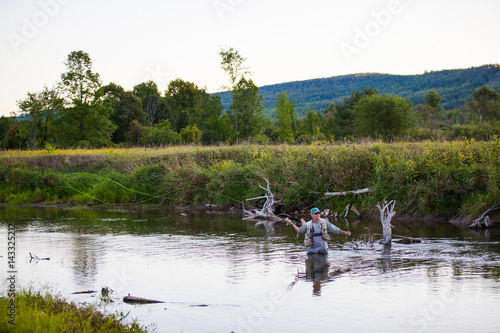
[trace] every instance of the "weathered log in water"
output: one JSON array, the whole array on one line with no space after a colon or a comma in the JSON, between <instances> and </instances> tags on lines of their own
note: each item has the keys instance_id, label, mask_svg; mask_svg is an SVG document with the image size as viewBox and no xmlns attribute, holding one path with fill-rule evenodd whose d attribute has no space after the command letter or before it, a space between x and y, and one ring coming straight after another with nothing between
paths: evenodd
<instances>
[{"instance_id":1,"label":"weathered log in water","mask_svg":"<svg viewBox=\"0 0 500 333\"><path fill-rule=\"evenodd\" d=\"M419 239L407 237L403 237L405 238L400 239L394 242L401 244L406 244L421 243L421 240Z\"/></svg>"},{"instance_id":2,"label":"weathered log in water","mask_svg":"<svg viewBox=\"0 0 500 333\"><path fill-rule=\"evenodd\" d=\"M88 291L82 291L74 292L71 294L86 294L97 293L97 291L91 290L86 290Z\"/></svg>"},{"instance_id":3,"label":"weathered log in water","mask_svg":"<svg viewBox=\"0 0 500 333\"><path fill-rule=\"evenodd\" d=\"M383 238L379 243L386 245L390 245L392 237L392 228L391 221L396 212L394 212L394 209L396 202L395 200L391 200L388 204L385 200L383 202L376 205L380 212L381 221L383 228Z\"/></svg>"},{"instance_id":4,"label":"weathered log in water","mask_svg":"<svg viewBox=\"0 0 500 333\"><path fill-rule=\"evenodd\" d=\"M129 295L122 298L125 303L134 304L145 304L160 303L164 303L166 302L162 301L150 299L140 297L132 296Z\"/></svg>"}]
</instances>

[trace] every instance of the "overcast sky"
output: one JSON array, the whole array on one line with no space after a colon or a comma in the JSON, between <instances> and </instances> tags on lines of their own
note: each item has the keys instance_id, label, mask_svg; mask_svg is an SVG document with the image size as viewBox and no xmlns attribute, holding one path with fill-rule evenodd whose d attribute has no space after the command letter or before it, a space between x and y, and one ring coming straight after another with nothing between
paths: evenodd
<instances>
[{"instance_id":1,"label":"overcast sky","mask_svg":"<svg viewBox=\"0 0 500 333\"><path fill-rule=\"evenodd\" d=\"M70 52L80 50L88 52L92 60L94 71L100 74L103 84L114 82L129 90L135 85L148 80L156 81L162 93L172 79L179 78L192 82L212 93L230 82L220 67L219 49L230 47L237 49L247 59L246 63L253 73L252 78L257 86L353 73L376 72L395 74L420 74L427 70L465 68L487 64L500 63L500 18L500 0L223 0L186 0L182 1L156 0L133 1L129 0L0 0L0 115L8 116L17 109L16 101L24 99L27 92L41 91L46 84L49 88L56 84L65 70L64 62Z\"/></svg>"}]
</instances>

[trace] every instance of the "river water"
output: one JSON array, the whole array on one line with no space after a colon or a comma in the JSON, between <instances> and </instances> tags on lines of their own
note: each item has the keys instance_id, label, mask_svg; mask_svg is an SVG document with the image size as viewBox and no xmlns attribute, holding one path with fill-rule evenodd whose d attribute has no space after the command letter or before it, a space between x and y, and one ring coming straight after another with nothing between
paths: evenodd
<instances>
[{"instance_id":1,"label":"river water","mask_svg":"<svg viewBox=\"0 0 500 333\"><path fill-rule=\"evenodd\" d=\"M4 282L9 276L7 248L8 226L15 224L16 250L16 288L46 289L76 303L95 304L103 311L127 315L156 332L395 332L500 332L500 234L498 230L477 232L460 229L446 223L406 222L393 221L395 234L419 238L422 244L393 244L390 248L364 242L362 236L368 227L375 233L382 232L378 221L331 221L341 228L352 231L352 237L332 235L328 257L307 259L303 245L303 237L298 236L282 223L267 227L233 217L214 215L194 215L148 209L129 211L117 209L36 208L4 207L0 209L0 276ZM122 297L129 295L165 301L159 304L131 305L123 302ZM76 292L91 290L100 291L104 286L111 289L112 304L103 302L98 294L72 294ZM29 252L34 256L51 260L32 260Z\"/></svg>"}]
</instances>

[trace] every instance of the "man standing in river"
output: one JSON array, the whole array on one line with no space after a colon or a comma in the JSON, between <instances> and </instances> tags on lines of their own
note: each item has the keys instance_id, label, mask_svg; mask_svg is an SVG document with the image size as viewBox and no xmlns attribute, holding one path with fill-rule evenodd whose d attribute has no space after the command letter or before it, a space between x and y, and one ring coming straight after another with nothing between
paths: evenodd
<instances>
[{"instance_id":1,"label":"man standing in river","mask_svg":"<svg viewBox=\"0 0 500 333\"><path fill-rule=\"evenodd\" d=\"M288 224L292 224L292 228L298 233L305 234L305 244L307 247L307 254L328 254L328 242L330 239L328 232L332 232L338 234L344 234L350 236L351 232L342 230L325 219L320 217L320 211L318 208L314 208L310 211L312 219L299 228L292 221L287 218L284 220Z\"/></svg>"}]
</instances>

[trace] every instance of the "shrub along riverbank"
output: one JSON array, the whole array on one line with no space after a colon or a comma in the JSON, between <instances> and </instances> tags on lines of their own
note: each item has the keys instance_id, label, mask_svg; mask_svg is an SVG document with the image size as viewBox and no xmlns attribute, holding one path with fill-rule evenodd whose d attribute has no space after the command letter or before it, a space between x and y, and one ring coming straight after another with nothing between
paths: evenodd
<instances>
[{"instance_id":1,"label":"shrub along riverbank","mask_svg":"<svg viewBox=\"0 0 500 333\"><path fill-rule=\"evenodd\" d=\"M314 206L340 212L349 204L354 204L363 214L375 214L375 203L384 199L397 201L396 210L399 216L452 218L458 216L464 219L476 218L500 199L500 138L485 142L467 141L445 142L403 142L393 143L371 142L353 144L329 145L318 143L306 146L268 146L176 147L157 149L123 149L44 151L4 151L0 153L0 202L9 204L56 203L154 204L170 207L214 203L223 209L260 206L262 201L245 201L265 194L258 184L265 186L268 179L276 200L281 200L276 212L290 212ZM370 187L370 193L356 196L325 197L324 193L355 190Z\"/></svg>"}]
</instances>

